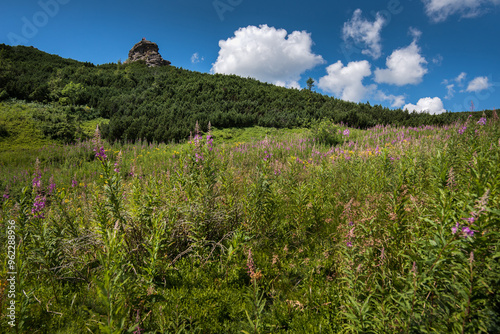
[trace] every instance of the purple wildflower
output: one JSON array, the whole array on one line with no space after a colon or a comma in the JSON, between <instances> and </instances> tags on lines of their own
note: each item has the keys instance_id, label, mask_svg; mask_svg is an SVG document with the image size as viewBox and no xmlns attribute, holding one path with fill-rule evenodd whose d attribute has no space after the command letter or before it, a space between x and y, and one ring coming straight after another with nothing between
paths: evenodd
<instances>
[{"instance_id":1,"label":"purple wildflower","mask_svg":"<svg viewBox=\"0 0 500 334\"><path fill-rule=\"evenodd\" d=\"M196 134L194 138L194 143L196 147L199 147L200 146L200 142L203 138L202 135L198 134Z\"/></svg>"},{"instance_id":2,"label":"purple wildflower","mask_svg":"<svg viewBox=\"0 0 500 334\"><path fill-rule=\"evenodd\" d=\"M344 137L345 136L349 136L350 132L349 129L345 129L343 132Z\"/></svg>"},{"instance_id":3,"label":"purple wildflower","mask_svg":"<svg viewBox=\"0 0 500 334\"><path fill-rule=\"evenodd\" d=\"M474 233L479 231L473 230L468 226L464 226L461 228L462 236L465 237L473 237ZM457 233L461 225L458 223L456 223L455 227L452 228L452 233L455 234ZM470 217L472 218L464 219L471 223L475 221L475 219L474 217Z\"/></svg>"},{"instance_id":4,"label":"purple wildflower","mask_svg":"<svg viewBox=\"0 0 500 334\"><path fill-rule=\"evenodd\" d=\"M74 179L72 179L72 184L71 185L73 188L77 186L78 184L76 180Z\"/></svg>"},{"instance_id":5,"label":"purple wildflower","mask_svg":"<svg viewBox=\"0 0 500 334\"><path fill-rule=\"evenodd\" d=\"M114 171L117 173L121 172L120 171L119 167L121 160L122 156L122 152L120 151L118 154L116 161L114 164Z\"/></svg>"},{"instance_id":6,"label":"purple wildflower","mask_svg":"<svg viewBox=\"0 0 500 334\"><path fill-rule=\"evenodd\" d=\"M32 184L33 188L39 188L41 187L41 183L42 173L40 169L40 162L38 158L37 158L35 162L35 170L33 174L34 179L33 177ZM28 173L26 170L26 175L28 175Z\"/></svg>"},{"instance_id":7,"label":"purple wildflower","mask_svg":"<svg viewBox=\"0 0 500 334\"><path fill-rule=\"evenodd\" d=\"M208 134L206 139L207 141L207 143L206 143L209 150L212 151L213 147L213 136L212 138L211 134Z\"/></svg>"},{"instance_id":8,"label":"purple wildflower","mask_svg":"<svg viewBox=\"0 0 500 334\"><path fill-rule=\"evenodd\" d=\"M346 242L347 247L352 247L352 243L349 241Z\"/></svg>"},{"instance_id":9,"label":"purple wildflower","mask_svg":"<svg viewBox=\"0 0 500 334\"><path fill-rule=\"evenodd\" d=\"M104 147L101 146L98 150L98 148L94 148L95 156L97 158L101 161L105 161L107 158L107 156L105 152Z\"/></svg>"},{"instance_id":10,"label":"purple wildflower","mask_svg":"<svg viewBox=\"0 0 500 334\"><path fill-rule=\"evenodd\" d=\"M467 128L467 126L465 125L459 129L458 132L460 135L464 133Z\"/></svg>"},{"instance_id":11,"label":"purple wildflower","mask_svg":"<svg viewBox=\"0 0 500 334\"><path fill-rule=\"evenodd\" d=\"M49 180L49 184L48 193L49 195L53 195L52 194L56 188L56 184L54 182L54 178L52 175Z\"/></svg>"},{"instance_id":12,"label":"purple wildflower","mask_svg":"<svg viewBox=\"0 0 500 334\"><path fill-rule=\"evenodd\" d=\"M203 155L196 153L195 154L196 163L197 162L201 161L199 160L203 161L204 159Z\"/></svg>"},{"instance_id":13,"label":"purple wildflower","mask_svg":"<svg viewBox=\"0 0 500 334\"><path fill-rule=\"evenodd\" d=\"M107 158L104 148L102 145L99 127L97 125L93 140L92 141L94 146L93 150L95 153L95 157L99 159L101 161L105 161Z\"/></svg>"},{"instance_id":14,"label":"purple wildflower","mask_svg":"<svg viewBox=\"0 0 500 334\"><path fill-rule=\"evenodd\" d=\"M46 204L45 199L46 198L39 195L37 197L36 195L35 202L34 200L32 211L31 211L35 218L44 218L44 216L41 212L45 207Z\"/></svg>"},{"instance_id":15,"label":"purple wildflower","mask_svg":"<svg viewBox=\"0 0 500 334\"><path fill-rule=\"evenodd\" d=\"M474 223L476 219L474 216L466 219L469 223L470 224Z\"/></svg>"},{"instance_id":16,"label":"purple wildflower","mask_svg":"<svg viewBox=\"0 0 500 334\"><path fill-rule=\"evenodd\" d=\"M478 232L474 230L471 230L469 227L465 226L462 228L462 232L464 235L465 236L473 237L474 233L474 232Z\"/></svg>"},{"instance_id":17,"label":"purple wildflower","mask_svg":"<svg viewBox=\"0 0 500 334\"><path fill-rule=\"evenodd\" d=\"M247 259L247 263L248 273L250 277L254 277L255 275L255 267L252 255L251 249L249 249Z\"/></svg>"},{"instance_id":18,"label":"purple wildflower","mask_svg":"<svg viewBox=\"0 0 500 334\"><path fill-rule=\"evenodd\" d=\"M267 151L263 152L266 153L267 155L262 159L265 161L266 161L272 157L272 153L269 153L267 154Z\"/></svg>"},{"instance_id":19,"label":"purple wildflower","mask_svg":"<svg viewBox=\"0 0 500 334\"><path fill-rule=\"evenodd\" d=\"M478 122L477 123L477 124L482 126L486 125L486 118L482 117L483 118L480 118Z\"/></svg>"},{"instance_id":20,"label":"purple wildflower","mask_svg":"<svg viewBox=\"0 0 500 334\"><path fill-rule=\"evenodd\" d=\"M140 326L140 322L141 322L139 310L137 308L137 312L136 321L138 324L136 331L133 332L133 334L142 334L142 328Z\"/></svg>"},{"instance_id":21,"label":"purple wildflower","mask_svg":"<svg viewBox=\"0 0 500 334\"><path fill-rule=\"evenodd\" d=\"M32 181L33 188L40 188L41 186L41 178L42 176L40 172L35 172L34 177Z\"/></svg>"}]
</instances>

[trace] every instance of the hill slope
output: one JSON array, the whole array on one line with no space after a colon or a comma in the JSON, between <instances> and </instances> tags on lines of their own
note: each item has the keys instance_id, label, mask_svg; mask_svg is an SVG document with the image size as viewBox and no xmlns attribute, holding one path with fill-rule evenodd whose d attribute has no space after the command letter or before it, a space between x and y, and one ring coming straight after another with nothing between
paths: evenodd
<instances>
[{"instance_id":1,"label":"hill slope","mask_svg":"<svg viewBox=\"0 0 500 334\"><path fill-rule=\"evenodd\" d=\"M185 139L198 121L204 131L209 121L216 128L259 126L281 128L308 127L317 120L326 118L336 122L344 122L353 127L366 128L381 124L416 126L427 124L446 124L465 116L454 112L437 115L421 114L344 101L307 90L288 89L233 75L205 74L171 66L165 67L148 68L144 63L95 65L48 54L31 47L13 47L1 44L0 49L0 99L15 98L31 101L54 102L64 105L86 105L98 111L97 117L110 118L109 126L102 126L103 137L112 140L135 140L140 138L160 142Z\"/></svg>"}]
</instances>

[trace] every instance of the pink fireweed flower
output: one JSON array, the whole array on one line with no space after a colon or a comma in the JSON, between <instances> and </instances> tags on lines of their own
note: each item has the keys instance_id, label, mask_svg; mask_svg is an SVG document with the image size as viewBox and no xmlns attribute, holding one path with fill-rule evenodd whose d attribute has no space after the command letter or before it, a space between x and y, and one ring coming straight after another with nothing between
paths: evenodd
<instances>
[{"instance_id":1,"label":"pink fireweed flower","mask_svg":"<svg viewBox=\"0 0 500 334\"><path fill-rule=\"evenodd\" d=\"M46 202L46 198L39 195L36 197L31 211L35 218L42 218L43 220L44 216L43 213L41 211L45 208Z\"/></svg>"},{"instance_id":2,"label":"pink fireweed flower","mask_svg":"<svg viewBox=\"0 0 500 334\"><path fill-rule=\"evenodd\" d=\"M467 220L469 224L471 224L475 222L476 218L474 216L472 217L464 219Z\"/></svg>"},{"instance_id":3,"label":"pink fireweed flower","mask_svg":"<svg viewBox=\"0 0 500 334\"><path fill-rule=\"evenodd\" d=\"M470 227L466 226L462 226L461 229L462 235L464 238L469 237L473 237L475 232L479 232L476 230L472 230ZM455 223L457 224L453 227L452 228L452 234L456 234L459 230L461 225L459 223ZM468 221L471 219L473 219L475 218L470 218L468 219L464 219ZM473 223L474 220L472 220Z\"/></svg>"},{"instance_id":4,"label":"pink fireweed flower","mask_svg":"<svg viewBox=\"0 0 500 334\"><path fill-rule=\"evenodd\" d=\"M196 134L193 141L194 141L195 146L198 147L200 146L200 143L203 138L200 134Z\"/></svg>"},{"instance_id":5,"label":"pink fireweed flower","mask_svg":"<svg viewBox=\"0 0 500 334\"><path fill-rule=\"evenodd\" d=\"M35 162L35 170L33 174L34 179L33 177L32 184L33 188L40 188L41 186L41 181L42 173L40 169L40 162L38 158L37 158ZM26 170L26 175L28 175L28 173Z\"/></svg>"},{"instance_id":6,"label":"pink fireweed flower","mask_svg":"<svg viewBox=\"0 0 500 334\"><path fill-rule=\"evenodd\" d=\"M40 163L38 158L37 157L35 164L35 170L33 174L33 178L32 183L33 188L39 188L41 187L41 183L42 173L40 169Z\"/></svg>"},{"instance_id":7,"label":"pink fireweed flower","mask_svg":"<svg viewBox=\"0 0 500 334\"><path fill-rule=\"evenodd\" d=\"M114 164L114 172L118 173L120 172L119 165L121 161L122 154L121 150L118 154L116 162Z\"/></svg>"},{"instance_id":8,"label":"pink fireweed flower","mask_svg":"<svg viewBox=\"0 0 500 334\"><path fill-rule=\"evenodd\" d=\"M196 162L203 161L204 159L203 155L196 153L195 154L195 158Z\"/></svg>"},{"instance_id":9,"label":"pink fireweed flower","mask_svg":"<svg viewBox=\"0 0 500 334\"><path fill-rule=\"evenodd\" d=\"M32 181L33 188L40 188L41 186L41 173L38 173L36 176L36 173Z\"/></svg>"},{"instance_id":10,"label":"pink fireweed flower","mask_svg":"<svg viewBox=\"0 0 500 334\"><path fill-rule=\"evenodd\" d=\"M98 160L103 161L105 161L107 159L107 155L106 155L104 147L101 146L100 148L94 148L95 156Z\"/></svg>"},{"instance_id":11,"label":"pink fireweed flower","mask_svg":"<svg viewBox=\"0 0 500 334\"><path fill-rule=\"evenodd\" d=\"M478 231L473 230L466 226L465 226L463 227L462 228L462 232L464 236L465 237L470 236L468 237L473 237L475 231L476 232Z\"/></svg>"},{"instance_id":12,"label":"pink fireweed flower","mask_svg":"<svg viewBox=\"0 0 500 334\"><path fill-rule=\"evenodd\" d=\"M269 153L266 151L263 152L267 154L266 155L263 159L265 161L266 161L271 158L273 154L271 153Z\"/></svg>"},{"instance_id":13,"label":"pink fireweed flower","mask_svg":"<svg viewBox=\"0 0 500 334\"><path fill-rule=\"evenodd\" d=\"M212 151L213 147L213 137L209 134L208 133L206 140L207 141L206 144L209 150Z\"/></svg>"},{"instance_id":14,"label":"pink fireweed flower","mask_svg":"<svg viewBox=\"0 0 500 334\"><path fill-rule=\"evenodd\" d=\"M137 309L136 322L138 325L137 329L132 333L135 334L141 334L143 333L143 329L141 328L139 324L141 323L141 320L140 313L139 309ZM149 296L149 292L148 290L148 294Z\"/></svg>"},{"instance_id":15,"label":"pink fireweed flower","mask_svg":"<svg viewBox=\"0 0 500 334\"><path fill-rule=\"evenodd\" d=\"M255 267L252 255L251 249L249 249L247 259L247 263L248 273L250 277L254 277L255 275Z\"/></svg>"},{"instance_id":16,"label":"pink fireweed flower","mask_svg":"<svg viewBox=\"0 0 500 334\"><path fill-rule=\"evenodd\" d=\"M486 118L482 117L483 118L480 118L478 122L476 124L483 126L486 125L486 120L487 122Z\"/></svg>"},{"instance_id":17,"label":"pink fireweed flower","mask_svg":"<svg viewBox=\"0 0 500 334\"><path fill-rule=\"evenodd\" d=\"M52 175L49 180L48 194L51 195L52 195L52 194L56 188L56 184L54 182L54 178Z\"/></svg>"},{"instance_id":18,"label":"pink fireweed flower","mask_svg":"<svg viewBox=\"0 0 500 334\"><path fill-rule=\"evenodd\" d=\"M343 132L344 137L345 136L349 136L350 132L349 129L345 129Z\"/></svg>"}]
</instances>

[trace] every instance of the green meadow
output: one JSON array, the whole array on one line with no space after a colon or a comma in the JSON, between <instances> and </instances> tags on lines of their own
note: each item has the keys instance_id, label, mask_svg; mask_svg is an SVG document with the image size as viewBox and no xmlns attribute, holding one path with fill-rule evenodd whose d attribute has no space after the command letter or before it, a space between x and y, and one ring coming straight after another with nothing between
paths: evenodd
<instances>
[{"instance_id":1,"label":"green meadow","mask_svg":"<svg viewBox=\"0 0 500 334\"><path fill-rule=\"evenodd\" d=\"M1 233L0 244L5 245L15 236L15 268L9 267L8 247L1 247L2 270L0 332L27 333L494 333L500 331L500 248L499 228L500 204L500 129L497 117L471 118L448 125L421 125L417 127L381 125L362 130L324 120L309 128L279 129L258 127L216 129L202 123L205 132L193 127L189 141L174 143L104 141L96 127L108 121L94 117L87 121L65 120L71 113L47 109L51 106L8 101L0 103L0 154L1 228L15 225L15 234ZM5 279L12 268L16 270L16 328L10 328L7 309L9 285ZM93 112L78 106L76 113Z\"/></svg>"}]
</instances>

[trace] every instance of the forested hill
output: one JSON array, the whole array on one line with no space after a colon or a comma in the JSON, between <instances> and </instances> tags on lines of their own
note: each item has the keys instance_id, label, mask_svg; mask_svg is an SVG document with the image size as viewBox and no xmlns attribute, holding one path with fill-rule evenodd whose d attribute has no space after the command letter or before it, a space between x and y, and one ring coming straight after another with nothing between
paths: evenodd
<instances>
[{"instance_id":1,"label":"forested hill","mask_svg":"<svg viewBox=\"0 0 500 334\"><path fill-rule=\"evenodd\" d=\"M149 68L144 63L95 65L48 54L31 47L1 45L0 50L0 100L11 98L49 103L55 102L64 105L86 105L98 111L100 117L110 118L109 125L102 128L103 136L111 140L121 139L134 140L139 138L160 142L183 139L188 137L197 120L204 130L209 122L216 128L235 127L244 127L256 125L268 127L308 127L317 120L326 118L336 122L344 122L353 127L366 128L379 124L392 124L413 126L450 123L464 115L460 113L447 113L439 115L421 114L344 101L307 90L288 89L233 75L205 74L171 66Z\"/></svg>"}]
</instances>

